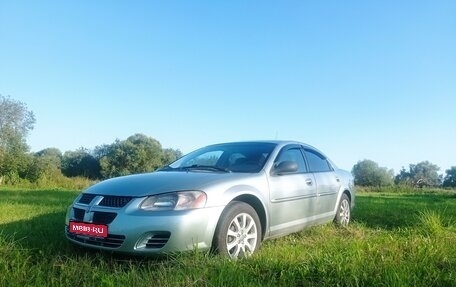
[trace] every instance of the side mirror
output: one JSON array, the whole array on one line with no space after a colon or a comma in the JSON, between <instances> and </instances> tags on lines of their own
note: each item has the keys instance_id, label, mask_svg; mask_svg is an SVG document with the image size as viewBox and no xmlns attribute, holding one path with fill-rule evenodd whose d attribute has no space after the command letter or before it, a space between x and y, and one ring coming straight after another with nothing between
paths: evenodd
<instances>
[{"instance_id":1,"label":"side mirror","mask_svg":"<svg viewBox=\"0 0 456 287\"><path fill-rule=\"evenodd\" d=\"M274 174L279 175L283 174L292 173L296 172L298 169L298 165L296 162L292 161L283 161L278 164L274 165L273 172Z\"/></svg>"}]
</instances>

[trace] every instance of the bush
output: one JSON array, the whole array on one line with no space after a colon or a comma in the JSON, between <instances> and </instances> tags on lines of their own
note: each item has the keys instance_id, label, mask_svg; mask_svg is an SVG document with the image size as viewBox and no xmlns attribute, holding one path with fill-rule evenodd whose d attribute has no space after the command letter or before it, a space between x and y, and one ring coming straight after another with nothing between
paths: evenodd
<instances>
[{"instance_id":1,"label":"bush","mask_svg":"<svg viewBox=\"0 0 456 287\"><path fill-rule=\"evenodd\" d=\"M393 185L393 170L389 170L384 167L379 167L377 163L371 160L366 159L355 164L352 170L352 173L355 179L355 184L365 186L386 186Z\"/></svg>"}]
</instances>

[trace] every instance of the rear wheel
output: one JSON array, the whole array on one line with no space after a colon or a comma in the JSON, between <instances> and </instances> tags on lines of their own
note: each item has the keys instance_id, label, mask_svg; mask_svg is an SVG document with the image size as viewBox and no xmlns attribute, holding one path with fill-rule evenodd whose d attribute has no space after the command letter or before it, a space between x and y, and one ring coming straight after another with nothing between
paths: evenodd
<instances>
[{"instance_id":1,"label":"rear wheel","mask_svg":"<svg viewBox=\"0 0 456 287\"><path fill-rule=\"evenodd\" d=\"M351 209L350 200L347 195L347 194L344 193L341 198L340 201L336 214L334 221L337 225L343 226L347 226L349 223L351 219Z\"/></svg>"},{"instance_id":2,"label":"rear wheel","mask_svg":"<svg viewBox=\"0 0 456 287\"><path fill-rule=\"evenodd\" d=\"M215 232L214 239L214 245L216 252L232 259L243 258L251 256L259 247L261 240L261 227L258 215L251 206L243 202L238 202L234 201L228 205L222 214Z\"/></svg>"}]
</instances>

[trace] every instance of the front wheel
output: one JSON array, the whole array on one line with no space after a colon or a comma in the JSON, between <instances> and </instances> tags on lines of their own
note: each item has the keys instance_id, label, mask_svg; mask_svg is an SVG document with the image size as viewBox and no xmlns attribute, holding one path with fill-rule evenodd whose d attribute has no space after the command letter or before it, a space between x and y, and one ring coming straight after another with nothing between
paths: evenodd
<instances>
[{"instance_id":1,"label":"front wheel","mask_svg":"<svg viewBox=\"0 0 456 287\"><path fill-rule=\"evenodd\" d=\"M243 202L238 202L234 201L229 204L224 211L221 216L214 235L214 247L215 251L224 256L234 259L249 257L258 249L261 241L261 226L258 215L251 206Z\"/></svg>"},{"instance_id":2,"label":"front wheel","mask_svg":"<svg viewBox=\"0 0 456 287\"><path fill-rule=\"evenodd\" d=\"M343 226L347 226L349 223L351 219L351 209L350 200L347 195L347 194L344 193L341 198L340 201L339 205L337 209L335 219L334 217L334 222L338 225Z\"/></svg>"}]
</instances>

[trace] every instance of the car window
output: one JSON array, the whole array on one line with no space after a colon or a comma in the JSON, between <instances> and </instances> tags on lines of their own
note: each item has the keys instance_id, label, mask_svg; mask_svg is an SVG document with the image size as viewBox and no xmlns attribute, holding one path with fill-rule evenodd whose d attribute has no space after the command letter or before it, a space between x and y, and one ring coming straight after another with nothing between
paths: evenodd
<instances>
[{"instance_id":1,"label":"car window","mask_svg":"<svg viewBox=\"0 0 456 287\"><path fill-rule=\"evenodd\" d=\"M212 167L225 170L229 172L245 172L250 173L259 172L263 167L269 156L276 146L274 143L252 142L245 143L233 143L219 144L205 147L195 151L182 157L163 169L163 171L184 170L189 167L199 167L203 166L208 167Z\"/></svg>"},{"instance_id":2,"label":"car window","mask_svg":"<svg viewBox=\"0 0 456 287\"><path fill-rule=\"evenodd\" d=\"M251 172L257 170L263 166L268 154L257 151L246 150L240 153L233 153L228 159L228 169L235 172Z\"/></svg>"},{"instance_id":3,"label":"car window","mask_svg":"<svg viewBox=\"0 0 456 287\"><path fill-rule=\"evenodd\" d=\"M298 169L296 173L300 173L307 172L307 170L305 162L301 151L300 148L294 147L292 148L286 148L280 152L278 156L275 161L275 165L277 165L285 161L291 161L295 162L298 166Z\"/></svg>"},{"instance_id":4,"label":"car window","mask_svg":"<svg viewBox=\"0 0 456 287\"><path fill-rule=\"evenodd\" d=\"M331 171L332 169L327 160L324 156L317 152L313 150L305 149L305 153L309 168L311 172L324 172Z\"/></svg>"},{"instance_id":5,"label":"car window","mask_svg":"<svg viewBox=\"0 0 456 287\"><path fill-rule=\"evenodd\" d=\"M223 151L219 150L215 150L217 151L210 151L202 154L186 162L184 165L189 166L195 165L210 166L215 166L220 157L223 153Z\"/></svg>"},{"instance_id":6,"label":"car window","mask_svg":"<svg viewBox=\"0 0 456 287\"><path fill-rule=\"evenodd\" d=\"M231 154L229 158L228 159L228 165L230 166L243 161L247 160L246 156L244 154L236 152L236 153Z\"/></svg>"}]
</instances>

